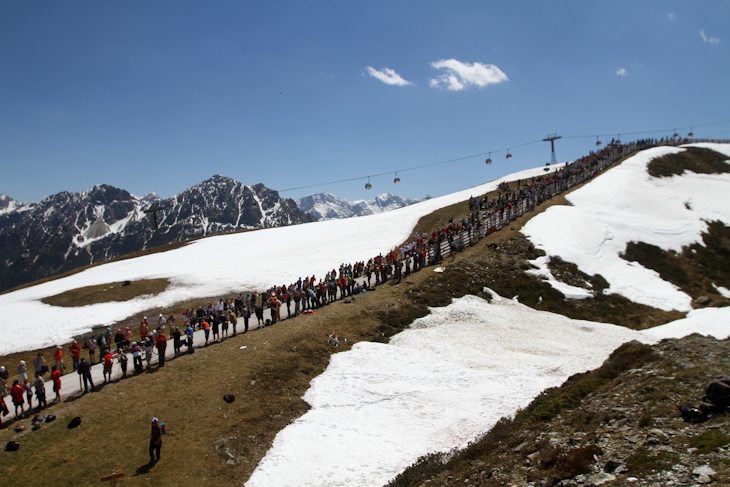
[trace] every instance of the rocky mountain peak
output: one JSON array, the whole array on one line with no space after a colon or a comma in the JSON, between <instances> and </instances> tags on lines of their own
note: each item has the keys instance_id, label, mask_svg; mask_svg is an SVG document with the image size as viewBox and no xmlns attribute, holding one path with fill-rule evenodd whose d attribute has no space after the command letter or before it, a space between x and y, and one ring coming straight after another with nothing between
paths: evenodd
<instances>
[{"instance_id":1,"label":"rocky mountain peak","mask_svg":"<svg viewBox=\"0 0 730 487\"><path fill-rule=\"evenodd\" d=\"M141 198L134 196L127 191L110 185L100 184L80 193L63 192L50 196L39 203L22 206L24 211L16 211L21 206L10 197L0 198L0 239L7 259L0 263L0 290L147 248L152 246L183 241L204 236L247 229L293 225L311 221L315 218L302 212L293 200L281 198L277 192L260 183L249 187L227 176L215 175L210 178L170 198L163 200L153 193ZM162 209L153 216L144 212L154 204Z\"/></svg>"}]
</instances>

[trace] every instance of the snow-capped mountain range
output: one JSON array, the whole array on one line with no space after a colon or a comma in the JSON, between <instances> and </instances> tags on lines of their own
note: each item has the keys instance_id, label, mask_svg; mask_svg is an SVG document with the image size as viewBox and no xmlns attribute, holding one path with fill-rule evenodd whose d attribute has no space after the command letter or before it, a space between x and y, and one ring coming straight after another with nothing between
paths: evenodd
<instances>
[{"instance_id":1,"label":"snow-capped mountain range","mask_svg":"<svg viewBox=\"0 0 730 487\"><path fill-rule=\"evenodd\" d=\"M379 213L392 210L418 202L418 200L411 199L398 196L391 193L386 193L378 196L372 200L360 200L349 202L329 193L318 193L297 200L297 204L301 210L313 216L318 220L328 220L353 217Z\"/></svg>"},{"instance_id":2,"label":"snow-capped mountain range","mask_svg":"<svg viewBox=\"0 0 730 487\"><path fill-rule=\"evenodd\" d=\"M179 242L199 237L248 229L284 226L314 221L313 217L301 211L293 200L281 198L277 192L260 184L248 186L227 177L216 175L168 199L162 200L155 193L142 197L137 197L124 190L107 185L98 185L80 193L62 192L47 198L39 203L23 204L5 195L0 195L0 246L3 250L3 257L0 263L0 291L22 284L161 244ZM155 233L155 216L158 229ZM149 212L157 207L159 211Z\"/></svg>"}]
</instances>

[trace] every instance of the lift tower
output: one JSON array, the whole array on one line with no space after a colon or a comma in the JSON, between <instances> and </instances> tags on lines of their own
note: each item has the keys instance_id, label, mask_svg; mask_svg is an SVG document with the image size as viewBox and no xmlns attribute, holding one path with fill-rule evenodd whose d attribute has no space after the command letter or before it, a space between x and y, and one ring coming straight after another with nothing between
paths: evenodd
<instances>
[{"instance_id":1,"label":"lift tower","mask_svg":"<svg viewBox=\"0 0 730 487\"><path fill-rule=\"evenodd\" d=\"M549 141L551 144L551 165L555 165L556 163L556 158L554 145L554 141L563 137L556 135L558 134L551 134L553 135L549 135L542 141Z\"/></svg>"}]
</instances>

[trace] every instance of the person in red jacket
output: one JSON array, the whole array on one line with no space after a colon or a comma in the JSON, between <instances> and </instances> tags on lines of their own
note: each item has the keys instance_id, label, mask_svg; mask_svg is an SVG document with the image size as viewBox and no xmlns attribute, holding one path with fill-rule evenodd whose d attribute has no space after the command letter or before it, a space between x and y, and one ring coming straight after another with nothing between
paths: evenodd
<instances>
[{"instance_id":1,"label":"person in red jacket","mask_svg":"<svg viewBox=\"0 0 730 487\"><path fill-rule=\"evenodd\" d=\"M53 383L53 389L56 394L56 402L60 402L61 398L60 394L61 386L61 372L55 365L52 368L51 379Z\"/></svg>"},{"instance_id":2,"label":"person in red jacket","mask_svg":"<svg viewBox=\"0 0 730 487\"><path fill-rule=\"evenodd\" d=\"M158 363L158 367L162 367L165 363L166 343L166 337L163 332L160 332L157 337L156 341L156 345L158 352L158 356L159 360Z\"/></svg>"},{"instance_id":3,"label":"person in red jacket","mask_svg":"<svg viewBox=\"0 0 730 487\"><path fill-rule=\"evenodd\" d=\"M72 358L73 366L74 373L78 368L81 352L81 347L75 339L69 347L69 350Z\"/></svg>"},{"instance_id":4,"label":"person in red jacket","mask_svg":"<svg viewBox=\"0 0 730 487\"><path fill-rule=\"evenodd\" d=\"M105 355L102 358L103 365L103 369L104 383L111 382L111 378L113 365L113 355L111 350L107 350Z\"/></svg>"},{"instance_id":5,"label":"person in red jacket","mask_svg":"<svg viewBox=\"0 0 730 487\"><path fill-rule=\"evenodd\" d=\"M20 406L21 415L24 415L24 395L26 391L24 387L20 385L18 380L14 380L13 385L11 389L11 395L13 403L15 407L15 416L18 417L18 409Z\"/></svg>"}]
</instances>

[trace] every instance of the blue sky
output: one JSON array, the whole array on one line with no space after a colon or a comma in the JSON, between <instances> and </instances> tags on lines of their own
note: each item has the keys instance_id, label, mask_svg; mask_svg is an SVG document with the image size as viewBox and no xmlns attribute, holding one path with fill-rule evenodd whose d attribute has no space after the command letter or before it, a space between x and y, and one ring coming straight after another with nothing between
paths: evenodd
<instances>
[{"instance_id":1,"label":"blue sky","mask_svg":"<svg viewBox=\"0 0 730 487\"><path fill-rule=\"evenodd\" d=\"M730 138L730 1L672 1L352 2L280 1L149 1L115 2L69 1L0 2L0 192L28 204L62 191L80 192L96 184L111 184L140 196L153 191L166 198L218 173L248 184L262 183L291 199L326 191L350 200L369 199L386 191L418 199L452 192L550 161L550 144L541 140L553 132L564 137L556 142L557 161L572 160L594 150L597 134L605 142L620 134L622 140L685 134L692 128L697 137ZM494 164L483 163L491 151ZM373 189L364 190L369 175ZM402 182L394 185L395 170Z\"/></svg>"}]
</instances>

